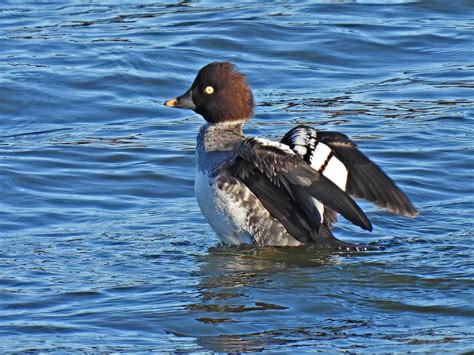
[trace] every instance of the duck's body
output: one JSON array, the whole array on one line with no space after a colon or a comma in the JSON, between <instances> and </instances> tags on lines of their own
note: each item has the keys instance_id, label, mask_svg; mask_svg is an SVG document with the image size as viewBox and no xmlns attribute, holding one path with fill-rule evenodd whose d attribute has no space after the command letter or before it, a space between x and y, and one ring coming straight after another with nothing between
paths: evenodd
<instances>
[{"instance_id":1,"label":"duck's body","mask_svg":"<svg viewBox=\"0 0 474 355\"><path fill-rule=\"evenodd\" d=\"M242 181L231 174L227 168L232 162L238 148L245 139L242 133L241 124L235 125L204 125L199 132L197 139L195 192L200 209L210 225L222 239L223 243L230 245L248 244L261 245L295 246L302 244L289 234L280 222L273 218L257 197Z\"/></svg>"},{"instance_id":2,"label":"duck's body","mask_svg":"<svg viewBox=\"0 0 474 355\"><path fill-rule=\"evenodd\" d=\"M408 216L415 216L417 211L400 189L345 136L334 132L321 132L306 126L298 126L291 130L278 142L257 138L245 138L242 131L243 124L253 114L253 97L244 77L229 63L211 63L200 70L191 88L182 96L166 102L167 106L192 109L202 115L209 122L201 128L197 138L197 164L195 186L197 201L203 214L224 243L229 245L250 244L261 246L295 246L305 244L312 244L335 250L358 249L362 247L338 241L330 232L338 212L362 229L373 230L369 220L350 195L368 200L393 212Z\"/></svg>"}]
</instances>

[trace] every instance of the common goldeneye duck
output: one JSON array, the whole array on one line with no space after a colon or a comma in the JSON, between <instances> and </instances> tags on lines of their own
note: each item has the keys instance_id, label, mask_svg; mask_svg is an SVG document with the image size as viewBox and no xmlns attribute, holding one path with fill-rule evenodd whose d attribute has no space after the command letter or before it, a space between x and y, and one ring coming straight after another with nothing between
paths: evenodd
<instances>
[{"instance_id":1,"label":"common goldeneye duck","mask_svg":"<svg viewBox=\"0 0 474 355\"><path fill-rule=\"evenodd\" d=\"M223 242L230 245L251 244L258 246L294 246L308 244L333 250L362 250L364 246L345 243L335 238L330 231L338 213L363 229L372 231L371 222L352 197L365 199L391 212L410 217L417 216L417 211L408 198L382 170L359 150L354 142L342 133L320 131L302 124L288 131L279 142L254 137L246 138L242 131L242 125L253 116L254 102L252 93L243 74L237 71L233 64L226 62L215 62L204 66L198 73L191 87L183 95L165 102L168 107L191 109L202 116L208 122L200 129L197 139L197 170L195 184L196 197L202 213Z\"/></svg>"}]
</instances>

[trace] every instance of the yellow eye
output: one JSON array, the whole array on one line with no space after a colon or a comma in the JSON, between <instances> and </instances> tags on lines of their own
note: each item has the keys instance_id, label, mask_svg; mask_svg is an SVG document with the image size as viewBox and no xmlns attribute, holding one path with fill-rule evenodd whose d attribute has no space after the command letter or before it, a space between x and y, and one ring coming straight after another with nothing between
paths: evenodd
<instances>
[{"instance_id":1,"label":"yellow eye","mask_svg":"<svg viewBox=\"0 0 474 355\"><path fill-rule=\"evenodd\" d=\"M214 92L214 88L211 86L207 86L204 91L206 94L210 95Z\"/></svg>"}]
</instances>

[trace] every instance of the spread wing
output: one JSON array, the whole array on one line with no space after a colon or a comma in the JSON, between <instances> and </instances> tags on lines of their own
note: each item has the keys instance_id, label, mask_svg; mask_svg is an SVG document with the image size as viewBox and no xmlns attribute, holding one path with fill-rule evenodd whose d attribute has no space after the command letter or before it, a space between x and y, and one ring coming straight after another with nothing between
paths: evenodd
<instances>
[{"instance_id":1,"label":"spread wing","mask_svg":"<svg viewBox=\"0 0 474 355\"><path fill-rule=\"evenodd\" d=\"M229 174L243 182L259 199L272 216L278 220L292 236L304 243L312 241L319 231L321 224L321 217L316 208L313 201L316 199L334 211L342 215L353 223L367 230L372 230L372 226L366 215L347 193L342 190L333 182L322 174L312 168L298 155L293 152L289 147L279 143L255 138L249 138L241 142L233 159L223 167Z\"/></svg>"},{"instance_id":2,"label":"spread wing","mask_svg":"<svg viewBox=\"0 0 474 355\"><path fill-rule=\"evenodd\" d=\"M356 144L343 134L335 132L326 132L318 131L308 126L300 125L289 131L280 142L287 145L296 152L312 167L327 177L352 196L367 200L391 212L405 216L413 217L419 213L408 198L397 186L379 167L360 151L357 148ZM330 223L335 221L334 211L324 211Z\"/></svg>"}]
</instances>

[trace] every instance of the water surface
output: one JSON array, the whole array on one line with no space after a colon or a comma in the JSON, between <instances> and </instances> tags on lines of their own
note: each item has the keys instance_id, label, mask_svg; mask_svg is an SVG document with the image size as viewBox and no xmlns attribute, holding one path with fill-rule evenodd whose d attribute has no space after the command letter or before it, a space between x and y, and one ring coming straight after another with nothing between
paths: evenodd
<instances>
[{"instance_id":1,"label":"water surface","mask_svg":"<svg viewBox=\"0 0 474 355\"><path fill-rule=\"evenodd\" d=\"M208 1L163 2L141 1L119 4L112 1L14 1L0 3L0 304L0 349L4 351L361 351L378 352L435 351L473 351L474 343L473 181L474 6L471 1L389 1L324 1L224 4ZM258 104L255 119L246 125L247 134L277 138L298 122L346 133L404 189L422 213L415 220L392 216L369 204L362 204L375 228L371 235L341 220L334 234L349 242L378 242L385 250L359 254L323 254L311 248L282 249L222 248L199 212L193 193L195 136L203 120L192 112L167 109L162 102L185 91L201 66L215 60L235 62L248 77Z\"/></svg>"}]
</instances>

